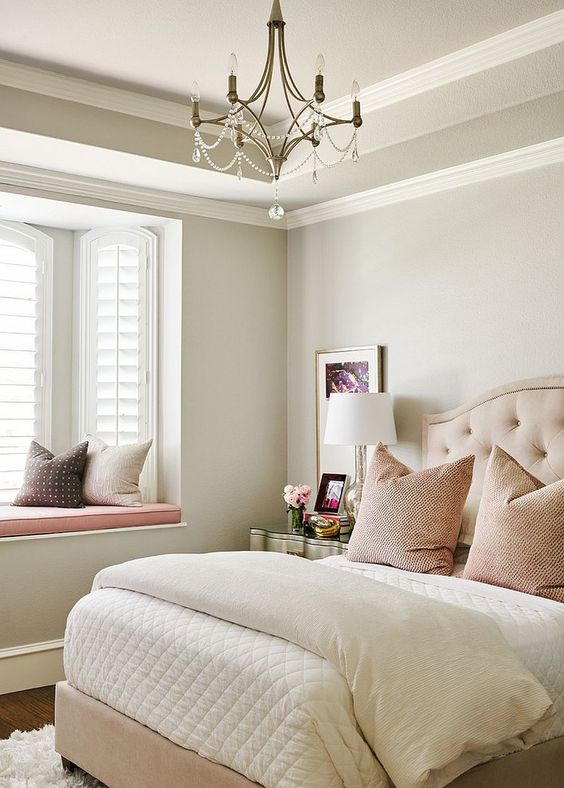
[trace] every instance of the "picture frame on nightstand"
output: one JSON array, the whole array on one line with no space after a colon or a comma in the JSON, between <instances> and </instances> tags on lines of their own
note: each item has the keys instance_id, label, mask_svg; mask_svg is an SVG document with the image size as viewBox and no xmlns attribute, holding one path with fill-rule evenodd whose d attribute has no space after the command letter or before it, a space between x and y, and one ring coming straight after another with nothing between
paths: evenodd
<instances>
[{"instance_id":1,"label":"picture frame on nightstand","mask_svg":"<svg viewBox=\"0 0 564 788\"><path fill-rule=\"evenodd\" d=\"M342 502L348 476L345 474L323 473L321 479L314 508L315 513L337 515L342 509Z\"/></svg>"}]
</instances>

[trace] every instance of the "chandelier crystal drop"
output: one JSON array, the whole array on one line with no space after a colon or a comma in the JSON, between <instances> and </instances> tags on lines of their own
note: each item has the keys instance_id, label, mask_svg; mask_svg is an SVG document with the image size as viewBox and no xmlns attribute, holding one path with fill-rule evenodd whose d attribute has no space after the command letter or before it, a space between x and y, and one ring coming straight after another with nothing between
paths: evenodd
<instances>
[{"instance_id":1,"label":"chandelier crystal drop","mask_svg":"<svg viewBox=\"0 0 564 788\"><path fill-rule=\"evenodd\" d=\"M194 150L192 156L194 163L199 163L203 157L209 166L220 172L226 172L235 166L238 179L243 179L242 160L259 174L272 178L275 185L275 201L267 213L272 220L279 221L285 213L278 200L278 182L282 173L288 175L301 169L313 157L313 182L318 182L317 165L332 167L345 159L349 154L354 162L358 162L357 131L362 124L359 96L360 92L358 83L354 81L351 89L352 117L347 119L337 118L325 112L323 105L325 100L324 81L325 57L319 53L315 62L313 93L309 98L299 90L289 68L285 45L285 23L278 0L274 0L268 24L268 46L265 66L257 87L245 101L239 97L237 83L238 62L235 53L231 53L228 62L228 90L227 97L230 107L225 115L207 118L200 118L200 90L197 82L193 83L191 92L192 110L191 126L194 130ZM290 113L287 129L281 134L268 134L263 120L271 91L274 69L278 62L284 97ZM209 153L225 140L234 146L235 154L228 165L219 167L212 159ZM344 125L353 126L353 134L348 144L340 148L331 137L330 128ZM198 129L205 124L222 127L217 140L211 144L205 143ZM324 140L341 156L336 162L328 163L318 155L317 149ZM304 159L288 171L285 166L291 153L303 143L307 151ZM261 166L245 152L251 144L258 150L265 163Z\"/></svg>"},{"instance_id":2,"label":"chandelier crystal drop","mask_svg":"<svg viewBox=\"0 0 564 788\"><path fill-rule=\"evenodd\" d=\"M283 217L285 212L283 207L276 201L270 208L268 212L269 218L275 221L280 221Z\"/></svg>"},{"instance_id":3,"label":"chandelier crystal drop","mask_svg":"<svg viewBox=\"0 0 564 788\"><path fill-rule=\"evenodd\" d=\"M276 181L275 186L275 201L273 205L269 208L268 214L270 219L274 221L280 221L283 217L285 213L284 208L279 204L278 189L278 184Z\"/></svg>"}]
</instances>

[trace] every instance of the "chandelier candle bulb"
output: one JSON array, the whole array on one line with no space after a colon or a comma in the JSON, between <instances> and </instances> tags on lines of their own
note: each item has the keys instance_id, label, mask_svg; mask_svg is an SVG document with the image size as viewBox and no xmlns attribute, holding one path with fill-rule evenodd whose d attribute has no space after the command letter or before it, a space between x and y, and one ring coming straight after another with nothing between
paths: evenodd
<instances>
[{"instance_id":1,"label":"chandelier candle bulb","mask_svg":"<svg viewBox=\"0 0 564 788\"><path fill-rule=\"evenodd\" d=\"M352 122L354 127L357 128L361 126L362 122L359 99L360 89L358 82L354 80L351 87L352 109L353 117Z\"/></svg>"},{"instance_id":2,"label":"chandelier candle bulb","mask_svg":"<svg viewBox=\"0 0 564 788\"><path fill-rule=\"evenodd\" d=\"M199 110L200 94L198 82L194 81L192 85L191 95L192 107L192 111L191 126L194 130L200 125L201 121L199 115ZM196 159L193 160L196 162Z\"/></svg>"},{"instance_id":3,"label":"chandelier candle bulb","mask_svg":"<svg viewBox=\"0 0 564 788\"><path fill-rule=\"evenodd\" d=\"M238 65L238 61L236 56L234 52L232 52L229 57L228 64L228 70L230 76L237 75Z\"/></svg>"}]
</instances>

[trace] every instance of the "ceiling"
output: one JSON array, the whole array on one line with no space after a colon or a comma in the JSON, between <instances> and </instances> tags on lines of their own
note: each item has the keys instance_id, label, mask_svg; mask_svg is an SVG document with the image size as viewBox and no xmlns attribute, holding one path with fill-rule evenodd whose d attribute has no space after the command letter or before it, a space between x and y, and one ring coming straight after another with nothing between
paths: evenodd
<instances>
[{"instance_id":1,"label":"ceiling","mask_svg":"<svg viewBox=\"0 0 564 788\"><path fill-rule=\"evenodd\" d=\"M270 10L270 0L203 0L199 2L180 0L99 0L77 4L75 0L21 0L3 3L0 30L0 57L31 64L162 97L185 100L193 80L198 79L202 93L202 108L216 109L225 105L227 56L234 50L239 58L239 88L242 95L251 92L261 72L266 49L266 24ZM321 50L326 57L326 94L329 101L349 94L352 78L367 86L562 8L562 0L383 0L323 1L282 0L290 65L298 83L306 89L313 80L315 56ZM282 98L277 94L267 122L279 120L285 116Z\"/></svg>"}]
</instances>

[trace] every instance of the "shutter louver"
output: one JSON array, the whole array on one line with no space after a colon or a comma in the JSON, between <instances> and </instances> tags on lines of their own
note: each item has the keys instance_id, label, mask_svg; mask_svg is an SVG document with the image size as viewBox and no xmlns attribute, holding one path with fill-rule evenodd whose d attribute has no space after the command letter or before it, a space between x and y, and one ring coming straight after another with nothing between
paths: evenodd
<instances>
[{"instance_id":1,"label":"shutter louver","mask_svg":"<svg viewBox=\"0 0 564 788\"><path fill-rule=\"evenodd\" d=\"M38 437L40 433L38 422L41 404L41 392L39 304L39 273L36 255L32 250L0 240L0 501L11 501L21 484L27 450L31 440Z\"/></svg>"}]
</instances>

